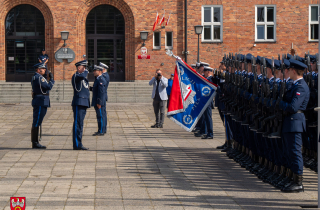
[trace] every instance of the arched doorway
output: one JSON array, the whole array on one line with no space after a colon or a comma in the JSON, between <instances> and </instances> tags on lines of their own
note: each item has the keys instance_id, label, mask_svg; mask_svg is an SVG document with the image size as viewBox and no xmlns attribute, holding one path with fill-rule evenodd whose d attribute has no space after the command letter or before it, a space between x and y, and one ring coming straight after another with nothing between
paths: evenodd
<instances>
[{"instance_id":1,"label":"arched doorway","mask_svg":"<svg viewBox=\"0 0 320 210\"><path fill-rule=\"evenodd\" d=\"M125 23L124 18L121 12L116 8L110 5L101 5L92 9L88 15L86 21L86 45L87 57L89 64L91 67L95 64L102 62L109 66L108 74L109 73L111 81L125 81ZM93 74L90 74L88 79L93 80Z\"/></svg>"},{"instance_id":2,"label":"arched doorway","mask_svg":"<svg viewBox=\"0 0 320 210\"><path fill-rule=\"evenodd\" d=\"M35 7L31 5L26 4L22 4L17 6L10 10L7 15L5 23L6 37L6 81L27 82L31 81L31 78L34 73L33 65L39 62L38 57L45 46L45 23L44 18L41 12Z\"/></svg>"}]
</instances>

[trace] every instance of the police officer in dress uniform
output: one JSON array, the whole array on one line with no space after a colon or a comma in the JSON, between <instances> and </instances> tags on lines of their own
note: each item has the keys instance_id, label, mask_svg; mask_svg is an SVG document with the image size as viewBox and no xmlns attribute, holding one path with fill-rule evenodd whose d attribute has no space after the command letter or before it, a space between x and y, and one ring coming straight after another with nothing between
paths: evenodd
<instances>
[{"instance_id":1,"label":"police officer in dress uniform","mask_svg":"<svg viewBox=\"0 0 320 210\"><path fill-rule=\"evenodd\" d=\"M36 70L31 82L32 86L32 94L33 118L33 122L31 132L31 136L32 148L37 149L46 149L46 147L41 145L39 142L38 133L39 135L39 127L40 127L45 116L47 111L47 107L50 107L50 103L49 92L52 88L54 84L54 80L53 76L51 72L49 73L50 81L49 83L43 76L45 74L45 70L46 68L44 63L40 63L33 66Z\"/></svg>"},{"instance_id":2,"label":"police officer in dress uniform","mask_svg":"<svg viewBox=\"0 0 320 210\"><path fill-rule=\"evenodd\" d=\"M104 124L105 122L105 118L106 114L105 112L106 100L105 98L106 94L105 95L106 90L105 85L106 87L106 82L103 76L102 75L103 68L95 65L93 71L95 78L94 84L92 88L91 86L90 89L93 92L92 97L92 103L91 105L95 108L98 125L98 131L92 135L95 136L103 136L106 132L106 128Z\"/></svg>"},{"instance_id":3,"label":"police officer in dress uniform","mask_svg":"<svg viewBox=\"0 0 320 210\"><path fill-rule=\"evenodd\" d=\"M105 96L107 102L108 100L108 96L107 91L110 80L110 77L107 71L107 70L109 67L105 64L100 62L99 65L99 66L103 68L103 72L102 75L104 78L106 82L105 89ZM106 106L104 106L105 110L104 112L105 112L104 122L105 130L105 134L107 131L107 117Z\"/></svg>"},{"instance_id":4,"label":"police officer in dress uniform","mask_svg":"<svg viewBox=\"0 0 320 210\"><path fill-rule=\"evenodd\" d=\"M204 112L203 115L202 119L201 128L199 133L202 134L202 139L213 139L213 129L212 116L213 100L208 106ZM205 66L204 69L204 76L208 81L212 82L212 74L213 70L211 67Z\"/></svg>"},{"instance_id":5,"label":"police officer in dress uniform","mask_svg":"<svg viewBox=\"0 0 320 210\"><path fill-rule=\"evenodd\" d=\"M302 142L302 133L306 131L306 120L305 116L303 112L306 108L309 100L310 94L308 86L303 78L304 70L308 67L303 63L293 59L289 59L290 67L289 71L290 77L294 82L289 90L286 93L283 101L279 101L279 108L287 113L284 119L282 131L284 139L287 143L290 160L291 161L290 168L293 173L293 181L286 186L281 190L284 192L303 192L304 188L302 184L303 165L302 150L301 152Z\"/></svg>"},{"instance_id":6,"label":"police officer in dress uniform","mask_svg":"<svg viewBox=\"0 0 320 210\"><path fill-rule=\"evenodd\" d=\"M73 149L76 150L88 150L88 148L84 147L82 143L83 126L83 122L85 117L87 108L90 108L90 102L89 83L87 77L88 73L89 73L87 69L86 69L88 62L85 60L78 62L75 65L77 70L76 72L72 77L72 78L71 82L74 90L74 94L72 102L73 111L74 115L73 132Z\"/></svg>"},{"instance_id":7,"label":"police officer in dress uniform","mask_svg":"<svg viewBox=\"0 0 320 210\"><path fill-rule=\"evenodd\" d=\"M49 60L49 57L46 53L45 48L44 50L43 48L42 53L38 58L39 62L45 64L45 67L46 71L44 75L43 76L46 80L47 78L48 73L47 64Z\"/></svg>"}]
</instances>

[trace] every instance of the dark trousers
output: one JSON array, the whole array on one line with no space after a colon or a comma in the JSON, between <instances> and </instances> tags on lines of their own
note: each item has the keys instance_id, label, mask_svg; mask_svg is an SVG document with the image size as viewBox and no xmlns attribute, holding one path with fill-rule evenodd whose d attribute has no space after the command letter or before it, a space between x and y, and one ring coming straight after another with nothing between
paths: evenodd
<instances>
[{"instance_id":1,"label":"dark trousers","mask_svg":"<svg viewBox=\"0 0 320 210\"><path fill-rule=\"evenodd\" d=\"M106 106L105 106L101 108L104 108L104 125L105 129L104 127L105 133L107 133L107 115Z\"/></svg>"},{"instance_id":2,"label":"dark trousers","mask_svg":"<svg viewBox=\"0 0 320 210\"><path fill-rule=\"evenodd\" d=\"M98 132L101 133L106 133L106 123L105 125L106 119L105 120L106 116L106 109L103 105L100 109L96 106L93 108L95 108L97 120L98 126Z\"/></svg>"},{"instance_id":3,"label":"dark trousers","mask_svg":"<svg viewBox=\"0 0 320 210\"><path fill-rule=\"evenodd\" d=\"M201 134L205 134L209 137L213 137L213 131L212 114L212 107L210 104L206 109L203 114L203 122L200 132Z\"/></svg>"},{"instance_id":4,"label":"dark trousers","mask_svg":"<svg viewBox=\"0 0 320 210\"><path fill-rule=\"evenodd\" d=\"M293 132L289 133L283 133L283 136L287 146L290 163L290 164L289 168L293 171L292 172L298 175L302 175L303 173L303 164L302 149L301 151L302 145L302 133L296 133Z\"/></svg>"},{"instance_id":5,"label":"dark trousers","mask_svg":"<svg viewBox=\"0 0 320 210\"><path fill-rule=\"evenodd\" d=\"M83 125L84 120L86 113L86 111L87 107L81 106L73 106L74 119L73 128L73 149L80 148L83 146L82 143Z\"/></svg>"},{"instance_id":6,"label":"dark trousers","mask_svg":"<svg viewBox=\"0 0 320 210\"><path fill-rule=\"evenodd\" d=\"M47 107L39 106L34 106L33 109L33 122L32 127L37 127L41 126L43 120L47 112Z\"/></svg>"},{"instance_id":7,"label":"dark trousers","mask_svg":"<svg viewBox=\"0 0 320 210\"><path fill-rule=\"evenodd\" d=\"M154 111L156 119L156 123L158 124L162 124L164 123L165 111L166 104L166 100L162 100L160 101L154 100L153 103Z\"/></svg>"}]
</instances>

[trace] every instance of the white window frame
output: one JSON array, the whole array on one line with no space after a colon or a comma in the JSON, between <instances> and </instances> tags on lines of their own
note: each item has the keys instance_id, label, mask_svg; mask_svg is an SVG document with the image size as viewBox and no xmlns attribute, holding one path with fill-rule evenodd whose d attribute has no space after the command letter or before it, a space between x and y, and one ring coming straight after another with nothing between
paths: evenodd
<instances>
[{"instance_id":1,"label":"white window frame","mask_svg":"<svg viewBox=\"0 0 320 210\"><path fill-rule=\"evenodd\" d=\"M318 16L319 14L319 5L317 4L313 4L309 5L309 17L308 32L308 36L309 36L308 40L311 42L317 42L320 40L318 39L311 39L311 32L310 28L311 30L311 25L314 24L319 24L319 20L317 21L311 21L311 7L315 6L318 7Z\"/></svg>"},{"instance_id":2,"label":"white window frame","mask_svg":"<svg viewBox=\"0 0 320 210\"><path fill-rule=\"evenodd\" d=\"M255 42L276 42L276 5L255 5ZM264 17L265 22L257 22L257 8L259 7L265 7L264 12L265 12ZM273 7L274 9L274 22L267 22L267 7ZM257 26L259 25L264 25L265 27L265 31L264 29L265 35L265 39L258 39L257 36L257 31L258 33ZM267 25L274 25L274 39L267 39Z\"/></svg>"},{"instance_id":3,"label":"white window frame","mask_svg":"<svg viewBox=\"0 0 320 210\"><path fill-rule=\"evenodd\" d=\"M160 31L157 31L153 32L153 49L159 50L160 48L161 50L161 32ZM155 46L155 35L154 37L155 33L159 33L160 34L159 37L160 41L159 39L159 46Z\"/></svg>"},{"instance_id":4,"label":"white window frame","mask_svg":"<svg viewBox=\"0 0 320 210\"><path fill-rule=\"evenodd\" d=\"M166 31L165 36L165 49L167 49L172 50L173 48L173 32L171 31ZM172 34L171 38L172 38L171 42L172 46L167 46L167 33L171 33Z\"/></svg>"},{"instance_id":5,"label":"white window frame","mask_svg":"<svg viewBox=\"0 0 320 210\"><path fill-rule=\"evenodd\" d=\"M221 5L203 5L201 9L201 22L203 26L211 26L211 39L204 39L204 27L201 36L201 41L204 42L212 42L219 43L223 42L223 6ZM211 7L211 20L212 22L204 22L204 8L206 7ZM220 22L213 22L214 13L214 8L220 8ZM220 39L214 39L214 26L218 26L216 25L220 26Z\"/></svg>"}]
</instances>

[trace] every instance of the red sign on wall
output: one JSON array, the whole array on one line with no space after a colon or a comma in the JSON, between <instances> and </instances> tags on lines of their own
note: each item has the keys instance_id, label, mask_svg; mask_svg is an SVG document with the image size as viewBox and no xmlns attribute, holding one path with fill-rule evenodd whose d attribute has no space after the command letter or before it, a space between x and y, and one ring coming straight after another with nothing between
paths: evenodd
<instances>
[{"instance_id":1,"label":"red sign on wall","mask_svg":"<svg viewBox=\"0 0 320 210\"><path fill-rule=\"evenodd\" d=\"M141 55L138 55L138 59L150 59L150 55L147 55L147 48L146 47L142 47L141 50Z\"/></svg>"},{"instance_id":2,"label":"red sign on wall","mask_svg":"<svg viewBox=\"0 0 320 210\"><path fill-rule=\"evenodd\" d=\"M138 59L150 59L150 55L138 55Z\"/></svg>"}]
</instances>

